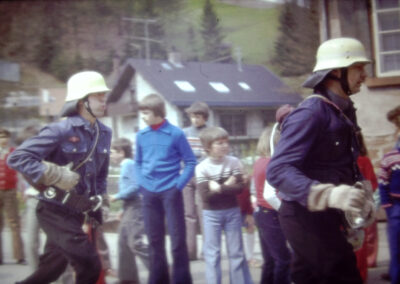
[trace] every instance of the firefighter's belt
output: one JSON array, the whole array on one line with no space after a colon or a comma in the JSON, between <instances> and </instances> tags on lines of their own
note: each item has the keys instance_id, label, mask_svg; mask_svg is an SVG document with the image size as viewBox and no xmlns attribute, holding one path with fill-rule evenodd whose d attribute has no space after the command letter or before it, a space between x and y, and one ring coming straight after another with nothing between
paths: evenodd
<instances>
[{"instance_id":1,"label":"firefighter's belt","mask_svg":"<svg viewBox=\"0 0 400 284\"><path fill-rule=\"evenodd\" d=\"M80 213L93 212L97 211L101 207L102 203L102 199L101 195L98 195L90 197L76 193L74 190L68 192L54 187L49 187L43 192L42 196L46 200L56 203L60 203L67 208Z\"/></svg>"}]
</instances>

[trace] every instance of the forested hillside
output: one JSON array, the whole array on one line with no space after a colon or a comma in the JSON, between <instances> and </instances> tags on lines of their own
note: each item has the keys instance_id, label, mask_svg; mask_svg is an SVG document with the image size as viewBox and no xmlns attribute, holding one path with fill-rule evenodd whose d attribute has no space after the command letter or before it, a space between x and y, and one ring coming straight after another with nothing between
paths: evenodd
<instances>
[{"instance_id":1,"label":"forested hillside","mask_svg":"<svg viewBox=\"0 0 400 284\"><path fill-rule=\"evenodd\" d=\"M203 34L208 32L204 26L203 11L206 1L195 0L187 1L180 0L160 1L136 1L124 0L120 1L107 0L103 1L8 1L0 3L0 34L0 54L1 58L32 63L45 71L49 71L59 78L64 79L75 69L90 66L108 72L112 69L112 57L117 55L123 58L131 56L145 57L145 41L137 37L145 37L145 22L131 22L142 19L156 20L148 23L150 43L150 53L152 58L165 58L167 53L173 49L181 52L184 59L204 60L204 45ZM279 6L271 9L254 9L219 3L210 2L218 24L218 33L211 36L220 37L219 44L229 49L234 59L240 51L244 62L261 64L265 64L270 60L278 30ZM211 60L219 58L207 58Z\"/></svg>"},{"instance_id":2,"label":"forested hillside","mask_svg":"<svg viewBox=\"0 0 400 284\"><path fill-rule=\"evenodd\" d=\"M244 63L264 65L279 75L290 77L282 78L291 86L298 86L304 75L312 69L314 49L318 41L318 33L314 7L317 0L309 0L310 6L300 7L288 0L287 4L262 9L245 7L215 0L106 0L99 1L89 0L72 1L62 0L43 1L31 0L29 1L0 1L0 59L21 63L23 67L30 66L23 71L22 80L28 80L29 84L22 81L20 85L0 83L0 100L8 95L10 90L21 89L50 88L65 82L69 75L84 68L98 70L107 75L113 70L113 59L118 58L122 61L129 57L166 59L169 52L174 51L180 52L183 61L207 61L230 62L240 60ZM55 80L40 80L41 73ZM149 45L146 49L146 39ZM231 3L240 3L235 0Z\"/></svg>"}]
</instances>

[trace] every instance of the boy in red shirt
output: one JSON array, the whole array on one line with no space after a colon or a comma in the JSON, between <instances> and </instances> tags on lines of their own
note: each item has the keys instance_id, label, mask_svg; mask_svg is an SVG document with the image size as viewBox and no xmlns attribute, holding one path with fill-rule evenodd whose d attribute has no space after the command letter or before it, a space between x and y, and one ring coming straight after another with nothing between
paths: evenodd
<instances>
[{"instance_id":1,"label":"boy in red shirt","mask_svg":"<svg viewBox=\"0 0 400 284\"><path fill-rule=\"evenodd\" d=\"M1 246L1 232L3 228L3 213L5 213L7 217L7 221L12 232L12 236L14 257L17 261L18 264L25 264L23 244L20 231L20 221L18 209L17 192L17 172L14 170L8 167L6 162L9 154L15 149L9 145L11 133L5 129L0 129L0 264L4 263L3 262Z\"/></svg>"}]
</instances>

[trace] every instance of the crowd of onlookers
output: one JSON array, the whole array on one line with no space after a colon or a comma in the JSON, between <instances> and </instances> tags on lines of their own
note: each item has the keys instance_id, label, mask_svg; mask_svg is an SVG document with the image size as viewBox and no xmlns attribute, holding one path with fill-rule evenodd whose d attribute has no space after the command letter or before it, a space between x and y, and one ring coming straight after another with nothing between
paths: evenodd
<instances>
[{"instance_id":1,"label":"crowd of onlookers","mask_svg":"<svg viewBox=\"0 0 400 284\"><path fill-rule=\"evenodd\" d=\"M222 242L221 236L224 231L230 265L230 277L243 277L241 283L252 283L248 266L262 268L260 283L272 283L272 278L279 283L290 283L290 264L292 253L279 223L278 212L281 202L275 189L266 182L266 169L279 137L280 127L284 119L294 108L286 104L276 111L276 124L267 128L261 133L257 147L257 154L259 158L255 161L252 174L247 174L239 159L229 155L229 135L223 128L206 126L209 113L207 104L195 101L186 111L193 125L182 130L197 160L196 173L183 188L183 216L186 230L186 243L189 260L205 260L207 283L218 283L222 277L220 265ZM110 155L112 167L120 167L119 176L118 193L109 196L110 203L121 199L123 211L118 213L120 222L118 233L118 274L111 266L106 243L100 226L97 230L97 245L105 275L129 279L139 279L135 256L141 259L146 268L149 268L149 247L145 232L141 198L135 174L134 147L129 139L121 138L113 141ZM3 128L0 132L1 151L1 206L12 232L14 257L19 264L28 264L34 272L38 265L39 251L39 225L35 215L38 191L28 184L24 178L6 166L7 155L13 149L10 139L12 134ZM364 282L367 278L368 268L376 267L378 244L377 225L375 221L355 237L355 251L359 270ZM361 151L357 163L364 177L369 180L374 191L378 188L378 182L365 145L360 135ZM386 155L382 162L382 167L380 175L381 189L385 196L386 187L391 185L392 168L395 161L394 156L399 154L397 149ZM26 229L28 234L26 259L20 232L20 224L18 208L17 188L24 189L21 196L25 203ZM39 132L38 127L28 126L15 140L16 145ZM263 259L254 259L255 233L258 233ZM398 107L388 113L388 119L399 127L400 108ZM377 190L374 194L378 207L382 201L383 208L389 208L387 199L380 201ZM164 219L160 218L156 226L163 229L158 233L164 235ZM61 282L72 281L72 277L65 276L73 272L69 269ZM203 234L203 244L197 244L197 233ZM108 211L109 203L103 206L103 215ZM152 96L156 100L162 105L162 98ZM395 229L388 225L389 234ZM388 214L389 225L393 215ZM154 216L148 222L154 223ZM198 246L203 249L197 252ZM389 279L389 274L383 277Z\"/></svg>"}]
</instances>

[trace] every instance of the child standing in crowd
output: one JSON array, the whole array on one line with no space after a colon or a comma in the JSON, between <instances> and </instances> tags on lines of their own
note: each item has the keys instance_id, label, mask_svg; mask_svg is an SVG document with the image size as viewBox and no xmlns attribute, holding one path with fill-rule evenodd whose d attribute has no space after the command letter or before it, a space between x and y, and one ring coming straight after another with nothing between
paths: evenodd
<instances>
[{"instance_id":1,"label":"child standing in crowd","mask_svg":"<svg viewBox=\"0 0 400 284\"><path fill-rule=\"evenodd\" d=\"M38 268L40 251L40 227L36 215L36 207L39 201L37 198L39 192L25 180L21 174L20 175L19 181L24 191L24 197L26 208L26 230L28 238L26 243L27 253L27 259L30 270L33 272ZM31 125L24 128L18 135L16 139L17 146L23 143L22 142L31 137L38 134L40 129L39 126Z\"/></svg>"},{"instance_id":2,"label":"child standing in crowd","mask_svg":"<svg viewBox=\"0 0 400 284\"><path fill-rule=\"evenodd\" d=\"M121 284L139 283L139 277L135 258L136 254L140 257L145 266L149 268L149 255L148 246L144 241L144 228L141 199L134 174L135 161L133 161L132 144L128 139L121 138L116 140L112 143L111 160L114 164L120 165L119 189L118 193L110 197L110 201L123 200L123 213L119 228L118 249L119 266L118 275Z\"/></svg>"},{"instance_id":3,"label":"child standing in crowd","mask_svg":"<svg viewBox=\"0 0 400 284\"><path fill-rule=\"evenodd\" d=\"M165 101L158 95L152 94L143 98L139 103L140 114L145 122L149 126L138 132L136 139L136 176L139 188L143 196L142 200L145 228L150 243L150 267L149 284L162 283L169 283L168 264L165 249L165 229L164 222L165 218L171 242L173 262L172 283L192 283L186 240L183 200L182 195L182 189L192 177L196 163L196 159L190 146L182 130L166 121ZM181 170L181 162L185 164Z\"/></svg>"},{"instance_id":4,"label":"child standing in crowd","mask_svg":"<svg viewBox=\"0 0 400 284\"><path fill-rule=\"evenodd\" d=\"M279 137L278 132L283 119L294 109L289 105L284 105L276 111L276 123L273 128L275 130L271 133L270 129L265 129L260 136L257 146L257 151L260 157L255 163L253 169L253 177L256 190L257 206L255 214L256 223L258 228L261 248L264 261L262 269L261 279L260 283L286 284L290 284L290 265L291 255L287 245L287 240L283 233L278 216L278 211L282 201L277 197L276 190L266 182L266 169L273 151L274 145Z\"/></svg>"},{"instance_id":5,"label":"child standing in crowd","mask_svg":"<svg viewBox=\"0 0 400 284\"><path fill-rule=\"evenodd\" d=\"M7 215L7 221L12 232L12 238L14 258L15 258L18 264L26 264L25 260L24 251L20 228L20 219L18 210L17 189L17 171L9 167L6 162L8 157L15 149L10 145L10 140L11 134L8 130L3 128L4 129L0 129L0 264L3 263L1 244L1 232L3 228L3 214Z\"/></svg>"},{"instance_id":6,"label":"child standing in crowd","mask_svg":"<svg viewBox=\"0 0 400 284\"><path fill-rule=\"evenodd\" d=\"M390 254L390 272L391 284L400 283L400 247L399 249L400 241L400 204L399 200L400 194L400 136L394 148L394 149L385 154L381 162L380 172L378 176L380 197L382 206L386 211L388 222L388 235ZM397 129L397 135L400 131L400 105L387 113L387 118L390 122L394 123Z\"/></svg>"},{"instance_id":7,"label":"child standing in crowd","mask_svg":"<svg viewBox=\"0 0 400 284\"><path fill-rule=\"evenodd\" d=\"M196 167L196 175L197 187L203 200L204 250L204 256L206 264L206 279L208 284L217 284L221 283L221 269L220 265L221 253L221 240L222 232L225 232L230 271L230 283L237 283L244 284L253 283L251 277L243 249L242 233L241 229L242 225L241 214L237 199L237 195L242 191L244 186L242 176L242 166L240 162L237 158L227 155L229 151L228 134L225 130L219 127L209 127L200 133L201 143L209 156Z\"/></svg>"},{"instance_id":8,"label":"child standing in crowd","mask_svg":"<svg viewBox=\"0 0 400 284\"><path fill-rule=\"evenodd\" d=\"M194 176L187 184L183 190L184 205L186 232L186 239L188 250L190 260L197 260L197 232L199 225L199 223L202 224L201 219L201 201L198 194L196 194L196 182ZM199 138L199 132L207 127L206 123L209 116L209 108L207 104L203 102L194 102L190 107L185 110L189 117L191 122L191 126L183 129L183 131L196 157L198 163L205 157L205 153Z\"/></svg>"}]
</instances>

